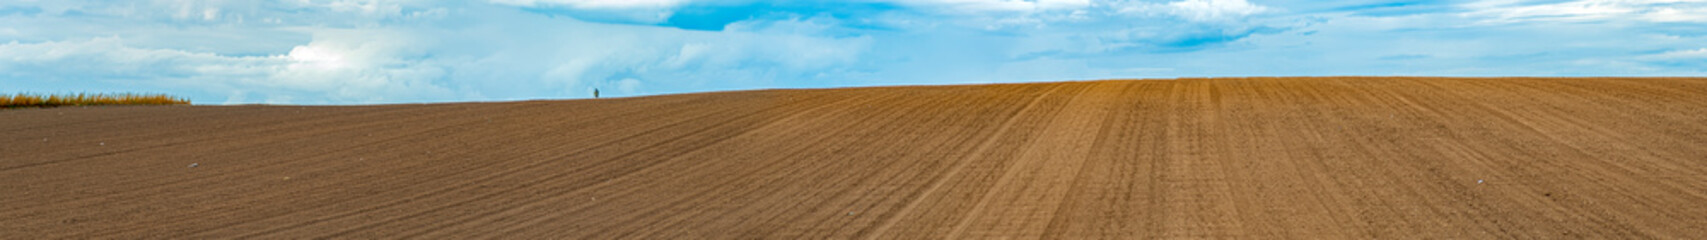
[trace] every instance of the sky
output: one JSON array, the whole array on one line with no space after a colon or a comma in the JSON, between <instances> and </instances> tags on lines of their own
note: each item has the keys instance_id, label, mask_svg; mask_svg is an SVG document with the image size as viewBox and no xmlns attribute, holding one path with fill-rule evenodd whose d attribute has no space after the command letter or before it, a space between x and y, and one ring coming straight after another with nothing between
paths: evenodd
<instances>
[{"instance_id":1,"label":"sky","mask_svg":"<svg viewBox=\"0 0 1707 240\"><path fill-rule=\"evenodd\" d=\"M607 97L757 89L996 83L1138 78L1287 76L1707 76L1707 0L1452 0L1448 1L1180 0L866 0L828 1L689 0L0 0L0 94L100 92L164 93L187 97L198 104L368 104L589 98L595 88Z\"/></svg>"}]
</instances>

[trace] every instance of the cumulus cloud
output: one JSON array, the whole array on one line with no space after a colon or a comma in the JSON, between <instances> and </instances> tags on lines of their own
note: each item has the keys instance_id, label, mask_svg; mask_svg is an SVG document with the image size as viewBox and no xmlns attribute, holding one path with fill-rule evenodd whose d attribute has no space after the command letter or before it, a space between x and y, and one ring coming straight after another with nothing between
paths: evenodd
<instances>
[{"instance_id":1,"label":"cumulus cloud","mask_svg":"<svg viewBox=\"0 0 1707 240\"><path fill-rule=\"evenodd\" d=\"M315 34L315 40L307 44L294 47L285 55L281 56L286 62L272 67L264 77L244 79L242 84L311 92L323 92L331 100L375 102L428 99L439 97L453 97L450 90L436 81L444 78L450 69L440 61L415 57L427 54L409 33L398 33L382 31L318 30Z\"/></svg>"}]
</instances>

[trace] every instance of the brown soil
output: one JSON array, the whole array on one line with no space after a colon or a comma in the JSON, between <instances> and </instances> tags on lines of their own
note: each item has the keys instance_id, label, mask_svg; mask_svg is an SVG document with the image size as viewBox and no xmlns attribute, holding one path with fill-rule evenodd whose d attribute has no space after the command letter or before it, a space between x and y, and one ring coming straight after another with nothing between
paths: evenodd
<instances>
[{"instance_id":1,"label":"brown soil","mask_svg":"<svg viewBox=\"0 0 1707 240\"><path fill-rule=\"evenodd\" d=\"M773 238L1304 238L1388 239L1393 238L1634 238L1707 239L1707 78L1544 79L1380 78L1236 78L730 92L596 100L321 107L279 106L182 106L21 109L0 111L0 237L11 239L70 238L472 238Z\"/></svg>"}]
</instances>

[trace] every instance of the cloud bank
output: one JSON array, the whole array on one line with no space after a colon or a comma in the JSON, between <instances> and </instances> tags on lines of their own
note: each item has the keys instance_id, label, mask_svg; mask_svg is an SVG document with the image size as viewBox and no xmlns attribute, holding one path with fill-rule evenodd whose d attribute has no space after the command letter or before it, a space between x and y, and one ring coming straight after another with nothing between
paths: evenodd
<instances>
[{"instance_id":1,"label":"cloud bank","mask_svg":"<svg viewBox=\"0 0 1707 240\"><path fill-rule=\"evenodd\" d=\"M1418 75L1439 76L1707 76L1707 0L1458 1L1330 1L1165 0L1151 1L1063 0L793 1L733 0L515 0L459 1L418 0L140 1L66 0L0 3L0 36L0 92L142 91L182 94L200 103L346 104L584 98L596 87L605 95L622 96L765 88L802 88L914 84L941 84L1201 76Z\"/></svg>"}]
</instances>

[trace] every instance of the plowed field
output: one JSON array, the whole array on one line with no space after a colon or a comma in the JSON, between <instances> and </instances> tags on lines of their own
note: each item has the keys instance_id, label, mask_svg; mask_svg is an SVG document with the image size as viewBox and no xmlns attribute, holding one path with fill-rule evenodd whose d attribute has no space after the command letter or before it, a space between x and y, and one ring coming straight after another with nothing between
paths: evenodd
<instances>
[{"instance_id":1,"label":"plowed field","mask_svg":"<svg viewBox=\"0 0 1707 240\"><path fill-rule=\"evenodd\" d=\"M986 239L991 238L1294 238L1381 239L1404 238L1707 238L1707 79L1693 78L1230 78L728 92L594 100L356 106L187 106L0 109L0 238L417 238L440 239L764 238L777 239L846 238Z\"/></svg>"}]
</instances>

